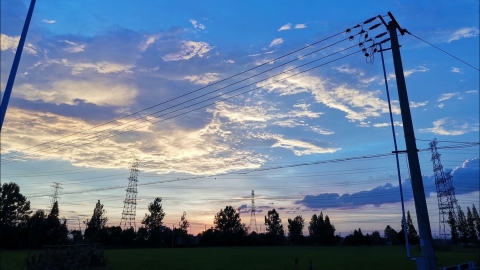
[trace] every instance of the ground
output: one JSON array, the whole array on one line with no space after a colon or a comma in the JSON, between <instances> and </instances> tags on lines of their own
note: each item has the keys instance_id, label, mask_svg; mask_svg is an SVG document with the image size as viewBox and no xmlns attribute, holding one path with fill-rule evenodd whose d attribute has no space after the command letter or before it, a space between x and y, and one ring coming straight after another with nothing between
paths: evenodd
<instances>
[{"instance_id":1,"label":"ground","mask_svg":"<svg viewBox=\"0 0 480 270\"><path fill-rule=\"evenodd\" d=\"M294 269L296 257L299 261L299 269L308 269L310 258L313 263L314 269L369 269L373 270L378 269L404 270L409 269L416 269L415 262L407 260L405 250L398 246L389 246L385 247L231 247L160 249L128 249L106 250L109 268L115 270L180 269L276 269ZM437 252L438 266L442 267L470 261L478 262L480 258L480 249L459 249L451 252ZM0 256L1 270L12 270L21 269L29 251L1 251ZM419 255L418 250L413 250L413 255Z\"/></svg>"}]
</instances>

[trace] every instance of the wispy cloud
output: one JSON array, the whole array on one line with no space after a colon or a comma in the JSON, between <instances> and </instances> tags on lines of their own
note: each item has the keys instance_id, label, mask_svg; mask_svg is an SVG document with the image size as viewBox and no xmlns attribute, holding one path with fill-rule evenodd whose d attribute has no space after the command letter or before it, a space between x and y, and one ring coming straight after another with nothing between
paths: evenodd
<instances>
[{"instance_id":1,"label":"wispy cloud","mask_svg":"<svg viewBox=\"0 0 480 270\"><path fill-rule=\"evenodd\" d=\"M203 24L199 23L198 22L198 21L192 19L190 20L191 24L195 27L193 28L204 29L205 29L205 26Z\"/></svg>"},{"instance_id":2,"label":"wispy cloud","mask_svg":"<svg viewBox=\"0 0 480 270\"><path fill-rule=\"evenodd\" d=\"M184 77L184 79L188 80L196 84L205 85L215 81L219 79L218 75L220 74L218 73L204 73L206 74L198 75L189 75Z\"/></svg>"},{"instance_id":3,"label":"wispy cloud","mask_svg":"<svg viewBox=\"0 0 480 270\"><path fill-rule=\"evenodd\" d=\"M209 44L205 42L185 41L179 41L178 52L167 54L161 58L165 61L171 61L188 60L196 56L202 57L212 49L212 48Z\"/></svg>"},{"instance_id":4,"label":"wispy cloud","mask_svg":"<svg viewBox=\"0 0 480 270\"><path fill-rule=\"evenodd\" d=\"M446 41L447 42L449 43L453 41L458 40L465 38L470 38L478 36L479 32L479 29L475 27L465 27L455 31L447 36Z\"/></svg>"},{"instance_id":5,"label":"wispy cloud","mask_svg":"<svg viewBox=\"0 0 480 270\"><path fill-rule=\"evenodd\" d=\"M264 140L273 140L275 141L271 147L274 148L280 147L281 148L285 148L291 150L294 154L298 156L307 155L327 153L333 153L341 149L340 148L326 147L319 146L315 144L310 142L306 142L301 140L284 138L284 136L279 134L268 134L263 134L253 135L257 138L260 138Z\"/></svg>"},{"instance_id":6,"label":"wispy cloud","mask_svg":"<svg viewBox=\"0 0 480 270\"><path fill-rule=\"evenodd\" d=\"M292 25L291 23L288 23L280 27L281 28L277 31L281 31L290 30Z\"/></svg>"},{"instance_id":7,"label":"wispy cloud","mask_svg":"<svg viewBox=\"0 0 480 270\"><path fill-rule=\"evenodd\" d=\"M83 52L85 49L86 45L84 44L78 44L74 42L66 40L62 40L58 42L62 42L68 44L69 46L64 48L64 51L71 53L76 53Z\"/></svg>"},{"instance_id":8,"label":"wispy cloud","mask_svg":"<svg viewBox=\"0 0 480 270\"><path fill-rule=\"evenodd\" d=\"M53 20L42 19L41 22L49 24L55 24L56 22L57 21Z\"/></svg>"},{"instance_id":9,"label":"wispy cloud","mask_svg":"<svg viewBox=\"0 0 480 270\"><path fill-rule=\"evenodd\" d=\"M451 72L456 73L462 73L460 69L461 68L453 67L451 68Z\"/></svg>"},{"instance_id":10,"label":"wispy cloud","mask_svg":"<svg viewBox=\"0 0 480 270\"><path fill-rule=\"evenodd\" d=\"M375 127L390 127L391 125L391 123L389 122L387 123L378 123L372 125ZM394 121L394 126L398 126L403 127L403 123L402 123L398 121Z\"/></svg>"},{"instance_id":11,"label":"wispy cloud","mask_svg":"<svg viewBox=\"0 0 480 270\"><path fill-rule=\"evenodd\" d=\"M477 90L467 90L469 91L465 91L465 93L470 94L474 94L478 92Z\"/></svg>"},{"instance_id":12,"label":"wispy cloud","mask_svg":"<svg viewBox=\"0 0 480 270\"><path fill-rule=\"evenodd\" d=\"M275 39L270 43L269 47L271 47L282 44L283 43L283 39L281 38L277 38Z\"/></svg>"},{"instance_id":13,"label":"wispy cloud","mask_svg":"<svg viewBox=\"0 0 480 270\"><path fill-rule=\"evenodd\" d=\"M18 45L20 38L19 36L15 37L6 35L1 33L0 38L0 47L1 51L12 50L10 51L15 52L18 46ZM30 43L26 43L24 46L23 50L28 54L35 55L37 54L37 50L35 46Z\"/></svg>"},{"instance_id":14,"label":"wispy cloud","mask_svg":"<svg viewBox=\"0 0 480 270\"><path fill-rule=\"evenodd\" d=\"M296 24L295 27L295 29L300 29L307 28L306 24Z\"/></svg>"},{"instance_id":15,"label":"wispy cloud","mask_svg":"<svg viewBox=\"0 0 480 270\"><path fill-rule=\"evenodd\" d=\"M331 135L335 133L334 131L317 126L310 126L310 129L315 132L322 135Z\"/></svg>"},{"instance_id":16,"label":"wispy cloud","mask_svg":"<svg viewBox=\"0 0 480 270\"><path fill-rule=\"evenodd\" d=\"M456 120L450 117L446 117L437 120L433 122L433 127L429 128L421 129L418 131L428 133L433 133L439 135L452 136L456 136L466 134L466 133L479 130L479 124L471 124L465 121L461 120Z\"/></svg>"},{"instance_id":17,"label":"wispy cloud","mask_svg":"<svg viewBox=\"0 0 480 270\"><path fill-rule=\"evenodd\" d=\"M440 102L448 100L455 96L456 96L460 93L458 92L454 92L450 93L444 93L439 97L437 101Z\"/></svg>"},{"instance_id":18,"label":"wispy cloud","mask_svg":"<svg viewBox=\"0 0 480 270\"><path fill-rule=\"evenodd\" d=\"M420 107L425 106L428 104L428 101L420 102L415 102L411 101L410 103L410 107L412 108L416 108Z\"/></svg>"}]
</instances>

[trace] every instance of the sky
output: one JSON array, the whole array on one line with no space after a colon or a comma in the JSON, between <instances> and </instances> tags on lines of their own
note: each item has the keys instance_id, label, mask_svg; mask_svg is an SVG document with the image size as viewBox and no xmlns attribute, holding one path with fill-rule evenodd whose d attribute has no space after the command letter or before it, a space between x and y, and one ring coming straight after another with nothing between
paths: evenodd
<instances>
[{"instance_id":1,"label":"sky","mask_svg":"<svg viewBox=\"0 0 480 270\"><path fill-rule=\"evenodd\" d=\"M16 182L30 201L34 210L51 208L52 183L59 182L62 188L59 198L60 215L66 218L70 229L77 229L91 214L98 199L104 206L111 226L120 224L130 167L137 157L139 165L136 223L137 229L154 197L162 197L166 226L177 226L184 210L195 234L213 226L214 215L229 204L240 210L243 223L251 224L251 190L255 191L255 211L257 230L264 230L263 219L269 210L276 208L286 229L288 219L300 214L308 222L314 213L328 214L338 233L344 236L359 227L365 232L383 231L387 224L399 231L401 216L400 191L380 52L373 53L368 47L389 37L385 28L378 19L364 24L370 18L392 12L402 28L473 66L466 65L411 35L399 36L404 71L433 235L438 235L439 217L429 142L437 137L444 172L451 172L458 202L465 209L473 204L479 207L479 146L458 148L460 142L479 142L479 1L365 1L355 4L350 1L260 1L143 1L142 5L129 1L72 1L42 0L36 4L1 135L1 182ZM3 94L30 2L21 0L2 0L1 5L1 89ZM384 56L398 150L405 150L404 137L391 51L386 50ZM406 209L416 218L405 154L399 154L399 162ZM361 45L374 55L365 57ZM382 48L390 48L390 41L385 41Z\"/></svg>"}]
</instances>

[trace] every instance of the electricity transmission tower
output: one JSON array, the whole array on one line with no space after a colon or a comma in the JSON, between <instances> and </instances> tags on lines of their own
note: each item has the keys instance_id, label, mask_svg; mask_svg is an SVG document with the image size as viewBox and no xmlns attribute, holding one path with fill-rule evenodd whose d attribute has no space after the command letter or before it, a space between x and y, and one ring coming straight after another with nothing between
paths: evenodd
<instances>
[{"instance_id":1,"label":"electricity transmission tower","mask_svg":"<svg viewBox=\"0 0 480 270\"><path fill-rule=\"evenodd\" d=\"M60 183L56 182L55 181L53 185L51 185L52 192L53 190L53 195L50 195L51 199L52 209L53 207L53 206L58 200L60 198L59 195L63 189L60 185L61 185Z\"/></svg>"},{"instance_id":2,"label":"electricity transmission tower","mask_svg":"<svg viewBox=\"0 0 480 270\"><path fill-rule=\"evenodd\" d=\"M126 196L124 202L124 206L122 214L122 218L119 226L123 229L136 228L135 225L136 206L137 186L139 170L138 169L139 165L139 161L135 158L130 170L130 177L126 178L129 180L127 189L126 190Z\"/></svg>"},{"instance_id":3,"label":"electricity transmission tower","mask_svg":"<svg viewBox=\"0 0 480 270\"><path fill-rule=\"evenodd\" d=\"M456 217L457 200L456 199L452 180L452 176L448 173L444 173L443 167L440 158L441 154L438 153L437 148L438 141L435 139L429 143L429 148L432 154L431 159L433 163L433 168L435 179L436 190L438 203L439 213L439 233L440 239L446 240L450 234L448 227L449 212L451 212L454 217Z\"/></svg>"},{"instance_id":4,"label":"electricity transmission tower","mask_svg":"<svg viewBox=\"0 0 480 270\"><path fill-rule=\"evenodd\" d=\"M250 223L249 227L251 231L256 231L254 232L258 233L257 224L256 225L255 209L254 194L254 190L252 190L251 195L251 214Z\"/></svg>"}]
</instances>

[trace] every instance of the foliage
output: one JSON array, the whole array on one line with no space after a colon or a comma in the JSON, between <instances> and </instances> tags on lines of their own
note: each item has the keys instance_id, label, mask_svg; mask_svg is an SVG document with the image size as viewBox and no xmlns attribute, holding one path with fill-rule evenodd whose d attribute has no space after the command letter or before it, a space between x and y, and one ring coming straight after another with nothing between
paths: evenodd
<instances>
[{"instance_id":1,"label":"foliage","mask_svg":"<svg viewBox=\"0 0 480 270\"><path fill-rule=\"evenodd\" d=\"M108 220L106 216L106 210L102 208L105 207L100 203L99 199L94 209L91 219L89 220L84 221L84 224L86 224L85 234L85 238L90 241L92 242L96 241L97 234L102 233L102 231L105 227Z\"/></svg>"},{"instance_id":2,"label":"foliage","mask_svg":"<svg viewBox=\"0 0 480 270\"><path fill-rule=\"evenodd\" d=\"M32 211L30 209L30 201L27 201L27 198L20 193L20 187L15 183L5 183L0 186L0 223L2 228L15 226L21 223L25 223Z\"/></svg>"},{"instance_id":3,"label":"foliage","mask_svg":"<svg viewBox=\"0 0 480 270\"><path fill-rule=\"evenodd\" d=\"M223 233L231 233L233 234L243 230L241 222L240 214L236 212L236 210L231 206L226 206L225 209L221 210L216 214L214 219L215 229L216 229Z\"/></svg>"},{"instance_id":4,"label":"foliage","mask_svg":"<svg viewBox=\"0 0 480 270\"><path fill-rule=\"evenodd\" d=\"M291 241L295 244L296 244L297 240L300 236L303 236L304 220L304 219L301 215L297 215L294 219L288 219L288 234Z\"/></svg>"},{"instance_id":5,"label":"foliage","mask_svg":"<svg viewBox=\"0 0 480 270\"><path fill-rule=\"evenodd\" d=\"M408 239L409 244L414 245L418 244L420 240L414 225L409 211L407 211L407 220L406 218L407 225L406 223ZM399 233L398 234L398 238L402 244L403 245L407 244L406 243L404 229L405 228L403 219L402 217L401 224L401 229Z\"/></svg>"},{"instance_id":6,"label":"foliage","mask_svg":"<svg viewBox=\"0 0 480 270\"><path fill-rule=\"evenodd\" d=\"M181 217L181 219L179 223L179 229L186 235L188 233L188 229L190 226L190 224L188 220L186 220L186 212L184 211Z\"/></svg>"},{"instance_id":7,"label":"foliage","mask_svg":"<svg viewBox=\"0 0 480 270\"><path fill-rule=\"evenodd\" d=\"M459 236L458 227L457 222L452 212L450 211L449 210L449 215L447 223L448 223L450 227L450 231L452 243L453 243L456 247L458 242Z\"/></svg>"},{"instance_id":8,"label":"foliage","mask_svg":"<svg viewBox=\"0 0 480 270\"><path fill-rule=\"evenodd\" d=\"M75 270L98 269L105 269L107 259L103 251L99 250L95 245L89 245L87 246L75 246L65 249L55 249L57 250L46 249L29 255L26 260L24 269L28 270Z\"/></svg>"},{"instance_id":9,"label":"foliage","mask_svg":"<svg viewBox=\"0 0 480 270\"><path fill-rule=\"evenodd\" d=\"M469 207L467 207L467 224L468 238L469 242L473 243L476 245L478 245L478 237L476 231L475 224L475 220L473 215Z\"/></svg>"},{"instance_id":10,"label":"foliage","mask_svg":"<svg viewBox=\"0 0 480 270\"><path fill-rule=\"evenodd\" d=\"M268 211L267 216L265 216L265 222L267 234L273 235L275 236L279 236L283 237L284 235L284 229L280 219L279 214L275 209L273 209Z\"/></svg>"},{"instance_id":11,"label":"foliage","mask_svg":"<svg viewBox=\"0 0 480 270\"><path fill-rule=\"evenodd\" d=\"M473 217L475 221L475 227L477 235L480 239L480 216L474 204L472 206L472 211Z\"/></svg>"},{"instance_id":12,"label":"foliage","mask_svg":"<svg viewBox=\"0 0 480 270\"><path fill-rule=\"evenodd\" d=\"M465 245L468 245L469 235L468 225L467 220L463 211L459 205L458 207L457 220L458 228L460 239Z\"/></svg>"},{"instance_id":13,"label":"foliage","mask_svg":"<svg viewBox=\"0 0 480 270\"><path fill-rule=\"evenodd\" d=\"M387 225L384 231L384 236L387 242L390 242L392 244L397 244L398 242L397 232L389 225Z\"/></svg>"},{"instance_id":14,"label":"foliage","mask_svg":"<svg viewBox=\"0 0 480 270\"><path fill-rule=\"evenodd\" d=\"M315 213L312 217L308 227L311 239L312 239L313 243L319 244L323 244L332 245L336 243L334 234L336 230L333 224L332 225L328 216L323 217L323 213L322 211L318 217Z\"/></svg>"},{"instance_id":15,"label":"foliage","mask_svg":"<svg viewBox=\"0 0 480 270\"><path fill-rule=\"evenodd\" d=\"M148 209L148 210L150 214L145 214L145 216L141 223L143 224L149 233L152 233L152 231L156 231L160 230L163 224L163 219L166 215L162 207L162 198L158 197L156 198L155 198L153 202L149 204Z\"/></svg>"}]
</instances>

